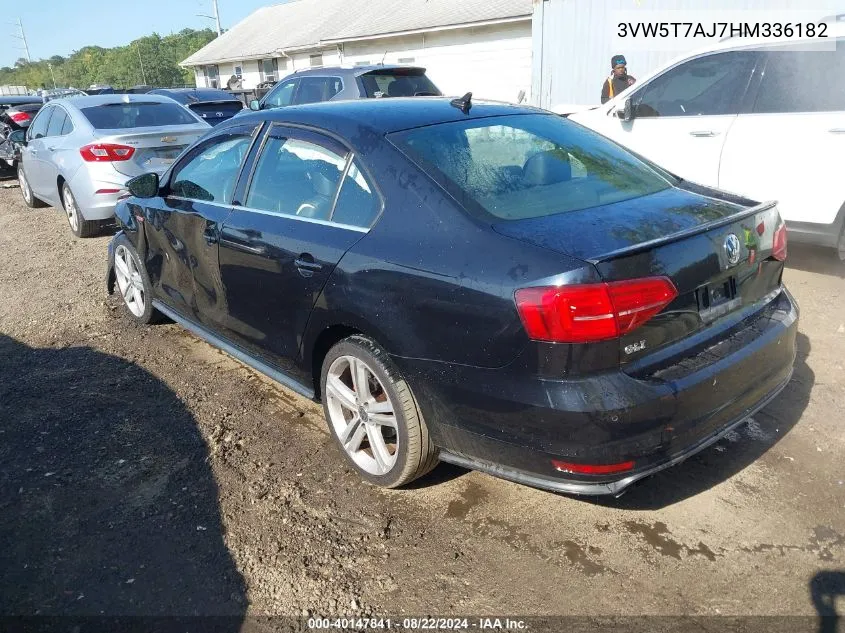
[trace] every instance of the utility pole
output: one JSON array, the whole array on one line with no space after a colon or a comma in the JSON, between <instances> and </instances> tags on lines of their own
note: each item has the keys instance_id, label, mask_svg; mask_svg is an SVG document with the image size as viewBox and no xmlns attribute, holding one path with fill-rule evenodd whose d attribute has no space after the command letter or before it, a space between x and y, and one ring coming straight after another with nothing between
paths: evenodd
<instances>
[{"instance_id":1,"label":"utility pole","mask_svg":"<svg viewBox=\"0 0 845 633\"><path fill-rule=\"evenodd\" d=\"M197 14L197 16L213 20L215 21L218 36L222 35L222 30L219 15L218 4L217 0L212 0L213 10L213 16L202 14Z\"/></svg>"},{"instance_id":2,"label":"utility pole","mask_svg":"<svg viewBox=\"0 0 845 633\"><path fill-rule=\"evenodd\" d=\"M140 66L142 74L142 78L144 86L145 85L147 85L147 81L141 55L139 43L136 43L136 49L138 54Z\"/></svg>"},{"instance_id":3,"label":"utility pole","mask_svg":"<svg viewBox=\"0 0 845 633\"><path fill-rule=\"evenodd\" d=\"M27 42L21 20L22 19L18 18L17 23L19 30L20 35L15 35L13 36L21 40L22 40L26 56L27 61L31 63L31 58Z\"/></svg>"},{"instance_id":4,"label":"utility pole","mask_svg":"<svg viewBox=\"0 0 845 633\"><path fill-rule=\"evenodd\" d=\"M51 63L47 63L48 67L50 71L52 80L54 87L54 89L57 88L55 77L53 70L53 67Z\"/></svg>"}]
</instances>

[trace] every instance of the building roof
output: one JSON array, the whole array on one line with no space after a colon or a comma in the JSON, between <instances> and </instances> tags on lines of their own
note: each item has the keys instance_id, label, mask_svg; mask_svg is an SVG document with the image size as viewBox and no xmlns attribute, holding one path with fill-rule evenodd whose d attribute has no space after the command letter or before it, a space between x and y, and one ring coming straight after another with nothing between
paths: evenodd
<instances>
[{"instance_id":1,"label":"building roof","mask_svg":"<svg viewBox=\"0 0 845 633\"><path fill-rule=\"evenodd\" d=\"M390 36L413 32L506 20L526 19L532 15L532 0L293 0L285 3L261 8L182 62L186 66L227 61L232 61L282 55L280 51L306 50L343 42L380 36Z\"/></svg>"}]
</instances>

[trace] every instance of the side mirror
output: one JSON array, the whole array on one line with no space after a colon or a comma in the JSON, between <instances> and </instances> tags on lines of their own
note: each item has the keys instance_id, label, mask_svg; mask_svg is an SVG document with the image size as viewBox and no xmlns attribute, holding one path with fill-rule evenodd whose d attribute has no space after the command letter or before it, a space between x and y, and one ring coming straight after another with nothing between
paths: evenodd
<instances>
[{"instance_id":1,"label":"side mirror","mask_svg":"<svg viewBox=\"0 0 845 633\"><path fill-rule=\"evenodd\" d=\"M249 105L249 109L255 111L257 111L261 109L260 101L256 99L250 101Z\"/></svg>"},{"instance_id":2,"label":"side mirror","mask_svg":"<svg viewBox=\"0 0 845 633\"><path fill-rule=\"evenodd\" d=\"M20 145L26 145L27 143L25 130L15 130L9 134L8 138L12 143Z\"/></svg>"},{"instance_id":3,"label":"side mirror","mask_svg":"<svg viewBox=\"0 0 845 633\"><path fill-rule=\"evenodd\" d=\"M159 191L159 176L155 173L146 173L129 180L126 184L128 190L131 195L138 198L152 198L157 196Z\"/></svg>"},{"instance_id":4,"label":"side mirror","mask_svg":"<svg viewBox=\"0 0 845 633\"><path fill-rule=\"evenodd\" d=\"M621 120L625 121L629 121L634 119L634 111L631 99L630 97L625 99L624 103L622 108L616 110L616 114Z\"/></svg>"}]
</instances>

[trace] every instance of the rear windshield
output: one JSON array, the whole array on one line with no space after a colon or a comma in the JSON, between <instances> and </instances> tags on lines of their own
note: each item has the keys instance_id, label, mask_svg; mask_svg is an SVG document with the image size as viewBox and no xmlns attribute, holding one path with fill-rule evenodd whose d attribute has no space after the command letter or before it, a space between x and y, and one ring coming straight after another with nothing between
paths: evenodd
<instances>
[{"instance_id":1,"label":"rear windshield","mask_svg":"<svg viewBox=\"0 0 845 633\"><path fill-rule=\"evenodd\" d=\"M95 129L120 129L195 124L199 122L180 105L174 102L167 103L149 102L131 102L110 104L81 108L82 112Z\"/></svg>"},{"instance_id":2,"label":"rear windshield","mask_svg":"<svg viewBox=\"0 0 845 633\"><path fill-rule=\"evenodd\" d=\"M497 117L441 124L391 134L389 138L445 187L465 208L503 220L518 220L574 211L623 201L658 192L671 187L670 178L615 144L583 127L557 116L537 114Z\"/></svg>"},{"instance_id":3,"label":"rear windshield","mask_svg":"<svg viewBox=\"0 0 845 633\"><path fill-rule=\"evenodd\" d=\"M367 97L385 97L430 96L441 96L440 92L425 74L412 74L399 71L395 73L364 74L360 77Z\"/></svg>"}]
</instances>

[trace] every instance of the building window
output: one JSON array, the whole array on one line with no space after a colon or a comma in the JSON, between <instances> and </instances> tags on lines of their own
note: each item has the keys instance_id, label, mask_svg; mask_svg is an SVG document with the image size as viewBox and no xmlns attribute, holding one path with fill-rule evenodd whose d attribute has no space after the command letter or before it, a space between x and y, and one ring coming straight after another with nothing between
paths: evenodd
<instances>
[{"instance_id":1,"label":"building window","mask_svg":"<svg viewBox=\"0 0 845 633\"><path fill-rule=\"evenodd\" d=\"M405 58L400 58L398 59L398 63L403 64L408 64L416 62L414 57L403 57Z\"/></svg>"},{"instance_id":2,"label":"building window","mask_svg":"<svg viewBox=\"0 0 845 633\"><path fill-rule=\"evenodd\" d=\"M355 66L366 66L370 65L370 61L368 60L364 61L359 61L355 63Z\"/></svg>"},{"instance_id":3,"label":"building window","mask_svg":"<svg viewBox=\"0 0 845 633\"><path fill-rule=\"evenodd\" d=\"M278 79L278 64L276 59L263 59L258 61L261 82L276 82Z\"/></svg>"},{"instance_id":4,"label":"building window","mask_svg":"<svg viewBox=\"0 0 845 633\"><path fill-rule=\"evenodd\" d=\"M276 70L284 70L286 71L288 67L288 63L286 58L276 59L277 64L276 68L278 69Z\"/></svg>"},{"instance_id":5,"label":"building window","mask_svg":"<svg viewBox=\"0 0 845 633\"><path fill-rule=\"evenodd\" d=\"M243 72L242 70L242 66L238 65L234 65L233 73L238 79L242 79Z\"/></svg>"},{"instance_id":6,"label":"building window","mask_svg":"<svg viewBox=\"0 0 845 633\"><path fill-rule=\"evenodd\" d=\"M203 69L204 78L206 87L217 88L219 87L219 73L217 65L206 65Z\"/></svg>"},{"instance_id":7,"label":"building window","mask_svg":"<svg viewBox=\"0 0 845 633\"><path fill-rule=\"evenodd\" d=\"M317 53L319 54L314 54L310 55L310 67L319 67L323 65L323 58L322 53Z\"/></svg>"}]
</instances>

